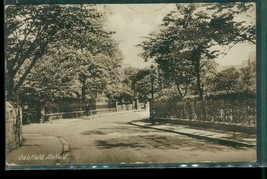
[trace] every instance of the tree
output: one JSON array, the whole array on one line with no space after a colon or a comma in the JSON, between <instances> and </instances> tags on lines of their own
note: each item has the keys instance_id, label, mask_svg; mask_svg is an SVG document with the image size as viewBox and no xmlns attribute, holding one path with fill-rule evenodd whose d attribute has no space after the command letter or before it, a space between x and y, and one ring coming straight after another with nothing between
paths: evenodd
<instances>
[{"instance_id":1,"label":"tree","mask_svg":"<svg viewBox=\"0 0 267 179\"><path fill-rule=\"evenodd\" d=\"M78 60L76 59L79 55L75 56L69 56L70 51L68 49L68 54L66 48L65 50L63 45L61 48L57 49L59 51L50 50L48 54L44 55L40 61L38 61L27 76L19 91L22 93L25 89L30 88L35 88L34 93L38 93L41 97L41 100L38 102L44 102L44 104L49 101L53 101L55 98L64 97L81 97L81 85L78 79L77 74L77 70L78 72L77 66Z\"/></svg>"},{"instance_id":2,"label":"tree","mask_svg":"<svg viewBox=\"0 0 267 179\"><path fill-rule=\"evenodd\" d=\"M25 82L27 77L38 62L46 60L52 51L56 51L63 46L68 47L65 56L68 57L69 49L74 57L78 49L82 49L89 52L93 57L97 54L102 53L112 58L116 58L116 50L114 54L114 47L116 43L112 40L111 35L114 33L103 29L104 18L103 14L98 12L94 5L89 5L84 6L80 5L68 5L64 6L60 5L44 5L40 6L25 5L21 6L9 6L5 9L6 13L5 21L6 48L6 96L7 100L14 100L14 96Z\"/></svg>"},{"instance_id":3,"label":"tree","mask_svg":"<svg viewBox=\"0 0 267 179\"><path fill-rule=\"evenodd\" d=\"M148 67L141 69L136 73L132 76L132 79L133 83L132 87L136 94L135 97L137 97L141 100L143 101L147 101L149 97L158 98L160 97L160 93L159 93L163 87L164 83L162 79L162 75L158 68L154 65L150 66L152 67Z\"/></svg>"},{"instance_id":4,"label":"tree","mask_svg":"<svg viewBox=\"0 0 267 179\"><path fill-rule=\"evenodd\" d=\"M110 56L100 53L92 55L90 51L82 50L84 51L70 49L63 45L58 49L49 51L49 54L45 55L43 60L38 62L33 68L31 72L27 77L22 87L23 90L26 87L35 87L35 93L40 93L43 101L50 102L57 98L71 97L78 98L82 97L84 101L88 98L96 98L98 93L102 93L119 77L118 68L120 67L121 59L119 55ZM114 52L118 53L115 47L110 46L110 48L114 48Z\"/></svg>"},{"instance_id":5,"label":"tree","mask_svg":"<svg viewBox=\"0 0 267 179\"><path fill-rule=\"evenodd\" d=\"M254 94L256 93L256 62L254 61L250 63L249 66L245 67L241 69L241 87L243 92Z\"/></svg>"},{"instance_id":6,"label":"tree","mask_svg":"<svg viewBox=\"0 0 267 179\"><path fill-rule=\"evenodd\" d=\"M186 96L190 84L194 84L198 93L199 98L203 99L204 93L203 89L204 85L202 80L203 70L206 64L202 63L203 59L207 60L211 60L219 56L220 51L215 48L218 47L231 47L238 43L245 42L249 42L255 44L255 22L251 24L246 24L246 22L238 22L236 17L246 12L250 9L256 8L252 4L248 3L207 3L205 4L176 4L177 10L169 13L163 18L163 22L160 27L160 31L156 33L152 33L146 40L139 45L144 50L140 55L146 59L151 58L159 64L159 68L166 74L168 80L176 84L178 92L181 97Z\"/></svg>"},{"instance_id":7,"label":"tree","mask_svg":"<svg viewBox=\"0 0 267 179\"><path fill-rule=\"evenodd\" d=\"M224 70L216 74L212 82L213 86L213 91L215 94L218 93L223 93L225 94L241 92L241 87L240 89L241 83L241 79L240 81L241 75L241 74L236 68L232 67L231 68Z\"/></svg>"},{"instance_id":8,"label":"tree","mask_svg":"<svg viewBox=\"0 0 267 179\"><path fill-rule=\"evenodd\" d=\"M118 78L117 82L113 83L112 88L109 88L109 96L116 100L120 102L124 101L127 102L132 102L133 99L136 98L140 99L142 101L147 101L150 94L152 93L151 88L151 75L155 76L154 77L154 90L153 92L155 93L159 91L159 86L158 73L156 68L152 73L151 68L147 68L139 69L131 67L126 67L128 68L123 69L120 74L120 79Z\"/></svg>"},{"instance_id":9,"label":"tree","mask_svg":"<svg viewBox=\"0 0 267 179\"><path fill-rule=\"evenodd\" d=\"M145 69L141 69L136 73L132 76L132 83L133 83L132 87L136 94L134 95L137 97L141 100L143 101L147 101L148 100L148 96L152 93L151 88L151 77L152 73L150 68L143 68Z\"/></svg>"},{"instance_id":10,"label":"tree","mask_svg":"<svg viewBox=\"0 0 267 179\"><path fill-rule=\"evenodd\" d=\"M135 96L135 93L133 87L133 77L138 71L138 69L132 67L128 67L126 68L121 68L119 72L118 78L114 79L113 81L107 89L106 92L107 96L112 99L121 102L131 102Z\"/></svg>"}]
</instances>

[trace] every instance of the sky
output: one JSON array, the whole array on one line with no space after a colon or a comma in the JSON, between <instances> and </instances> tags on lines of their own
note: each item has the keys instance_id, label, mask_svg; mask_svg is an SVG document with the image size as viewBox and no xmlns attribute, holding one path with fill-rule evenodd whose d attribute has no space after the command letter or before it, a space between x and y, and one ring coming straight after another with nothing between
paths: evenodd
<instances>
[{"instance_id":1,"label":"sky","mask_svg":"<svg viewBox=\"0 0 267 179\"><path fill-rule=\"evenodd\" d=\"M159 25L166 14L172 10L176 10L174 4L134 4L114 4L109 6L109 8L112 13L108 18L107 23L107 27L116 32L114 38L120 42L119 47L124 57L123 64L124 67L130 66L138 68L142 68L148 66L150 66L151 62L146 62L140 57L138 55L141 51L141 49L135 46L143 41L144 37L155 31L159 30ZM256 51L255 45L243 43L244 44L238 44L231 49L226 55L222 55L218 57L215 61L220 65L241 65L243 61L248 59L248 56L251 51Z\"/></svg>"}]
</instances>

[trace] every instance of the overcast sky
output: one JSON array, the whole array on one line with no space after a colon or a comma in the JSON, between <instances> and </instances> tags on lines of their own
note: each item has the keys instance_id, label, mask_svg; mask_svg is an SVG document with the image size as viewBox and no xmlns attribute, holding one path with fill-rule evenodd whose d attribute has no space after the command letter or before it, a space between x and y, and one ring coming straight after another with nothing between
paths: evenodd
<instances>
[{"instance_id":1,"label":"overcast sky","mask_svg":"<svg viewBox=\"0 0 267 179\"><path fill-rule=\"evenodd\" d=\"M114 5L109 5L112 12L108 19L108 26L111 30L116 31L115 38L120 42L119 47L121 50L124 57L124 61L123 62L124 66L131 66L139 68L151 65L146 61L137 55L142 51L135 46L144 40L142 37L146 36L150 33L157 30L160 23L164 16L170 11L175 9L174 4L149 4L143 5L133 4L129 5L125 4L116 4ZM238 44L230 50L226 56L221 56L215 61L220 65L241 65L243 61L248 59L249 52L256 51L255 45L243 44Z\"/></svg>"}]
</instances>

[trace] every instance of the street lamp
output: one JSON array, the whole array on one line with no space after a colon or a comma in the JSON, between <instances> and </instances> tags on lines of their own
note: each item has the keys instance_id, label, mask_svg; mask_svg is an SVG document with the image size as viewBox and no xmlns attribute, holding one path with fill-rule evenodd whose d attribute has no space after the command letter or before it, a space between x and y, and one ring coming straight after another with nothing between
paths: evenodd
<instances>
[{"instance_id":1,"label":"street lamp","mask_svg":"<svg viewBox=\"0 0 267 179\"><path fill-rule=\"evenodd\" d=\"M85 104L86 98L86 77L82 72L80 75L80 81L82 85L81 91L82 89L81 93L82 91L82 99Z\"/></svg>"},{"instance_id":2,"label":"street lamp","mask_svg":"<svg viewBox=\"0 0 267 179\"><path fill-rule=\"evenodd\" d=\"M84 73L80 73L79 78L80 81L82 85L81 90L82 96L81 94L82 98L82 109L84 112L84 114L88 114L88 106L86 98L86 75Z\"/></svg>"},{"instance_id":3,"label":"street lamp","mask_svg":"<svg viewBox=\"0 0 267 179\"><path fill-rule=\"evenodd\" d=\"M150 107L150 112L149 110L150 114L149 119L152 125L156 124L155 123L155 110L151 108L155 107L154 106L154 79L155 81L154 74L154 67L155 66L151 65L150 72L150 78L151 88L151 92Z\"/></svg>"}]
</instances>

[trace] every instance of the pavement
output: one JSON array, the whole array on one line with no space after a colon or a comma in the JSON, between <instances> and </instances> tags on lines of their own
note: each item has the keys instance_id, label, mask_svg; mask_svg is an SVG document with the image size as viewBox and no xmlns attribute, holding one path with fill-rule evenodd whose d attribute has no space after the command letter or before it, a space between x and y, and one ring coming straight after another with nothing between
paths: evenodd
<instances>
[{"instance_id":1,"label":"pavement","mask_svg":"<svg viewBox=\"0 0 267 179\"><path fill-rule=\"evenodd\" d=\"M197 129L191 128L193 127L183 125L165 124L161 124L156 122L153 126L150 122L133 121L135 122L130 122L130 124L141 127L147 128L169 132L180 134L199 139L207 140L207 141L219 143L225 145L233 146L248 147L255 147L256 145L256 136L254 135L242 133L225 131Z\"/></svg>"},{"instance_id":2,"label":"pavement","mask_svg":"<svg viewBox=\"0 0 267 179\"><path fill-rule=\"evenodd\" d=\"M17 166L24 165L22 166L29 165L27 166L34 165L58 165L63 160L68 160L69 158L68 154L69 148L67 142L63 139L61 137L43 134L23 134L23 141L22 145L13 150L9 151L6 155L6 166L13 166L11 167Z\"/></svg>"}]
</instances>

